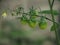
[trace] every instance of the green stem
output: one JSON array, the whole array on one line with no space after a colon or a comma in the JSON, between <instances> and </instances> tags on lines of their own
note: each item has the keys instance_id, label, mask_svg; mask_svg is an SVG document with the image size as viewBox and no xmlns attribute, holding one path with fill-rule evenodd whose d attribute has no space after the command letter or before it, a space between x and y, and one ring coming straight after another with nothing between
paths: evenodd
<instances>
[{"instance_id":1,"label":"green stem","mask_svg":"<svg viewBox=\"0 0 60 45\"><path fill-rule=\"evenodd\" d=\"M53 22L59 26L60 26L60 24L44 16L36 15L34 16L40 17L44 17L45 19L50 21ZM22 17L17 17L17 19L20 19ZM21 13L23 14L30 15L26 13L25 13Z\"/></svg>"},{"instance_id":2,"label":"green stem","mask_svg":"<svg viewBox=\"0 0 60 45\"><path fill-rule=\"evenodd\" d=\"M56 39L57 45L59 45L59 39L58 34L55 23L54 24L55 21L53 13L53 9L51 7L50 11L51 9L51 14L52 18L55 31Z\"/></svg>"},{"instance_id":3,"label":"green stem","mask_svg":"<svg viewBox=\"0 0 60 45\"><path fill-rule=\"evenodd\" d=\"M53 8L54 0L53 0L51 5L51 1L49 0L48 0L49 2L50 9L52 18L53 23L55 31L56 39L57 45L59 45L59 40L58 33L56 28L54 16L53 12Z\"/></svg>"}]
</instances>

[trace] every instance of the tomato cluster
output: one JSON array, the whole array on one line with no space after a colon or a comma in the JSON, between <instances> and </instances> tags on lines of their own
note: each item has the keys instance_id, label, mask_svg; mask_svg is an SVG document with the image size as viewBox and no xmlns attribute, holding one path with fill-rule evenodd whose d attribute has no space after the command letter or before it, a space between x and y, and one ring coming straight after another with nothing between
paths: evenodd
<instances>
[{"instance_id":1,"label":"tomato cluster","mask_svg":"<svg viewBox=\"0 0 60 45\"><path fill-rule=\"evenodd\" d=\"M33 5L32 8L29 9L29 11L27 12L25 12L23 7L18 7L18 8L16 8L17 9L12 12L12 17L13 15L20 15L21 17L19 18L20 19L20 21L22 24L28 24L30 27L35 28L38 25L40 29L42 29L43 30L47 28L47 21L45 20L46 18L45 17L46 15L43 16L43 13L46 13L46 12L41 12L41 10L39 11L36 10L35 8L33 8ZM54 30L54 26L51 26L51 30ZM22 16L21 15L22 15ZM40 16L40 17L39 16ZM39 18L38 18L39 17ZM56 27L57 27L57 26Z\"/></svg>"},{"instance_id":2,"label":"tomato cluster","mask_svg":"<svg viewBox=\"0 0 60 45\"><path fill-rule=\"evenodd\" d=\"M39 21L36 20L37 16L35 15L39 15L39 11L38 13L34 8L33 10L33 6L29 11L27 15L25 14L26 15L23 14L20 20L22 24L27 24L27 22L29 26L33 28L34 28L38 25L40 29L44 30L45 29L47 28L47 23L44 17L41 17ZM28 14L29 16L28 17L30 18L27 18L27 16Z\"/></svg>"}]
</instances>

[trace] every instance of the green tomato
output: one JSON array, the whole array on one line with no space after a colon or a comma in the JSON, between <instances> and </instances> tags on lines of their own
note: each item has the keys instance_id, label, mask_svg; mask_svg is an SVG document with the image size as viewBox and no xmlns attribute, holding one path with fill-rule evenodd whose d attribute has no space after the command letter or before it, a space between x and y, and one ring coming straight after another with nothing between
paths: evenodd
<instances>
[{"instance_id":1,"label":"green tomato","mask_svg":"<svg viewBox=\"0 0 60 45\"><path fill-rule=\"evenodd\" d=\"M26 18L22 17L20 21L21 21L22 24L27 24L27 22Z\"/></svg>"},{"instance_id":2,"label":"green tomato","mask_svg":"<svg viewBox=\"0 0 60 45\"><path fill-rule=\"evenodd\" d=\"M36 27L37 23L38 22L30 21L29 22L29 26L33 28Z\"/></svg>"},{"instance_id":3,"label":"green tomato","mask_svg":"<svg viewBox=\"0 0 60 45\"><path fill-rule=\"evenodd\" d=\"M47 22L40 22L39 24L39 28L43 30L47 28Z\"/></svg>"},{"instance_id":4,"label":"green tomato","mask_svg":"<svg viewBox=\"0 0 60 45\"><path fill-rule=\"evenodd\" d=\"M25 20L21 20L22 25L23 24L27 24L27 21Z\"/></svg>"}]
</instances>

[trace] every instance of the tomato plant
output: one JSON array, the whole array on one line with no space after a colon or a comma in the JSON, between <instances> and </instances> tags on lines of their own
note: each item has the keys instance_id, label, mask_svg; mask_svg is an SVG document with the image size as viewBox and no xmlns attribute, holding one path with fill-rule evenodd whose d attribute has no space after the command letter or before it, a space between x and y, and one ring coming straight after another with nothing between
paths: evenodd
<instances>
[{"instance_id":1,"label":"tomato plant","mask_svg":"<svg viewBox=\"0 0 60 45\"><path fill-rule=\"evenodd\" d=\"M12 16L16 15L17 17L19 14L20 18L19 18L22 24L24 24L28 23L30 27L34 28L35 27L38 25L40 28L41 29L43 30L47 28L47 24L46 20L48 20L54 23L53 24L51 27L51 32L52 30L55 31L56 38L57 44L58 45L60 45L59 42L60 44L58 35L57 31L58 25L60 26L60 24L57 24L59 23L55 22L55 18L54 15L58 15L59 13L57 11L53 10L54 1L56 0L51 0L53 1L49 0L48 1L50 9L50 10L39 11L35 11L38 9L34 9L33 5L32 8L28 9L30 10L26 12L24 12L24 8L23 7L19 7L15 10L12 12ZM44 14L50 14L52 18L53 19L49 19L48 17L42 15ZM5 11L2 15L2 16L6 16L6 12ZM40 21L38 17L40 17L41 20ZM21 17L21 15L22 15L22 16ZM38 18L38 19L37 20L37 18Z\"/></svg>"}]
</instances>

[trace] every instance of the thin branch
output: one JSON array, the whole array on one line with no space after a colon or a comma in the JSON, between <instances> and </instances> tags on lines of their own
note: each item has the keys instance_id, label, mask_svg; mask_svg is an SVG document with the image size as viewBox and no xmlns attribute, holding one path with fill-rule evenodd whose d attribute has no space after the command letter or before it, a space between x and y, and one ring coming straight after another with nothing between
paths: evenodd
<instances>
[{"instance_id":1,"label":"thin branch","mask_svg":"<svg viewBox=\"0 0 60 45\"><path fill-rule=\"evenodd\" d=\"M60 25L60 24L44 16L35 15L35 16L40 17L44 17L45 19L55 23L58 25ZM24 13L22 13L28 15L30 14ZM19 19L22 17L17 17Z\"/></svg>"},{"instance_id":2,"label":"thin branch","mask_svg":"<svg viewBox=\"0 0 60 45\"><path fill-rule=\"evenodd\" d=\"M51 8L52 6L53 8L54 0L52 2L52 4L50 0L48 0L49 5Z\"/></svg>"},{"instance_id":3,"label":"thin branch","mask_svg":"<svg viewBox=\"0 0 60 45\"><path fill-rule=\"evenodd\" d=\"M41 16L35 15L39 17L44 17L45 19L55 23L58 25L60 25L60 24L44 16Z\"/></svg>"},{"instance_id":4,"label":"thin branch","mask_svg":"<svg viewBox=\"0 0 60 45\"><path fill-rule=\"evenodd\" d=\"M55 0L53 0L51 5L53 8L54 1Z\"/></svg>"},{"instance_id":5,"label":"thin branch","mask_svg":"<svg viewBox=\"0 0 60 45\"><path fill-rule=\"evenodd\" d=\"M59 25L60 25L60 24L59 24L56 22L44 16L35 15L35 16L40 17L44 17L45 19L55 23ZM30 14L24 13L22 13L28 15Z\"/></svg>"},{"instance_id":6,"label":"thin branch","mask_svg":"<svg viewBox=\"0 0 60 45\"><path fill-rule=\"evenodd\" d=\"M51 4L50 0L48 0L49 5L51 8Z\"/></svg>"},{"instance_id":7,"label":"thin branch","mask_svg":"<svg viewBox=\"0 0 60 45\"><path fill-rule=\"evenodd\" d=\"M50 8L52 19L55 31L56 39L57 45L60 45L59 43L59 39L58 34L55 23L55 19L53 18L55 18L53 12L53 8L54 0L53 0L51 6L50 4ZM51 2L50 1L50 3L51 3Z\"/></svg>"}]
</instances>

